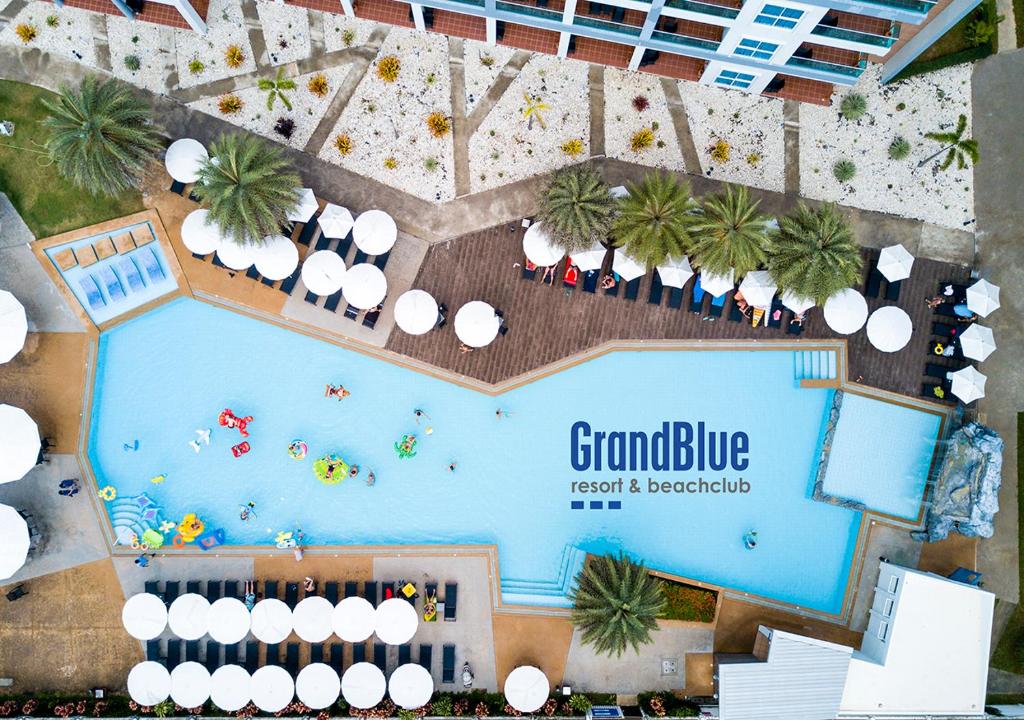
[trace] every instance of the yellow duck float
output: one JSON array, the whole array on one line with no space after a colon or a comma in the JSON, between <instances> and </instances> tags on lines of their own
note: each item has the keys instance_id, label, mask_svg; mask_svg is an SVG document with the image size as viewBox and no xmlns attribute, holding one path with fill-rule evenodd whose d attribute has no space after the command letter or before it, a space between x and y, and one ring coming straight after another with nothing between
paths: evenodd
<instances>
[{"instance_id":1,"label":"yellow duck float","mask_svg":"<svg viewBox=\"0 0 1024 720\"><path fill-rule=\"evenodd\" d=\"M205 526L202 520L197 517L195 513L186 514L177 528L179 534L183 542L188 543L194 542L197 536L203 533Z\"/></svg>"}]
</instances>

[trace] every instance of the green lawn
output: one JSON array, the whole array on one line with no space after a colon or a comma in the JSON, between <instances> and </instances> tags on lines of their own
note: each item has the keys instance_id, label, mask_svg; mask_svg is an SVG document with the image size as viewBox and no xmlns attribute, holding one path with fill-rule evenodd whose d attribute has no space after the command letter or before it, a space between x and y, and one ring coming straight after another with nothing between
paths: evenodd
<instances>
[{"instance_id":1,"label":"green lawn","mask_svg":"<svg viewBox=\"0 0 1024 720\"><path fill-rule=\"evenodd\" d=\"M60 178L46 156L37 154L47 137L40 121L48 114L39 99L54 96L48 91L26 84L0 80L0 119L12 120L16 126L14 137L0 138L0 190L5 192L36 237L41 238L143 210L141 195L137 192L127 193L114 197L103 195L94 196L80 190Z\"/></svg>"},{"instance_id":2,"label":"green lawn","mask_svg":"<svg viewBox=\"0 0 1024 720\"><path fill-rule=\"evenodd\" d=\"M1020 602L994 652L991 663L994 667L1019 674L1024 674L1024 602ZM1019 514L1018 531L1019 553L1024 550L1024 413L1019 413L1017 419L1018 510ZM1024 555L1018 569L1021 573L1021 588L1024 592Z\"/></svg>"},{"instance_id":3,"label":"green lawn","mask_svg":"<svg viewBox=\"0 0 1024 720\"><path fill-rule=\"evenodd\" d=\"M965 37L965 31L976 15L984 9L988 11L991 17L995 15L995 0L985 0L980 6L963 18L894 78L893 81L963 63L978 60L996 52L998 47L996 34L989 45L972 46Z\"/></svg>"}]
</instances>

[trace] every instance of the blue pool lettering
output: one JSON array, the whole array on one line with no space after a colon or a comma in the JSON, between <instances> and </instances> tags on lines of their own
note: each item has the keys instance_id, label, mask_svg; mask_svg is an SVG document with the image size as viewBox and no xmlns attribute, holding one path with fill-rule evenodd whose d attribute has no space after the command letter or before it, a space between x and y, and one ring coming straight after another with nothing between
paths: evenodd
<instances>
[{"instance_id":1,"label":"blue pool lettering","mask_svg":"<svg viewBox=\"0 0 1024 720\"><path fill-rule=\"evenodd\" d=\"M593 430L588 422L581 420L573 424L570 431L571 453L571 466L577 471L600 470L641 472L654 471L686 472L692 470L699 472L724 470L728 467L736 471L745 471L749 466L749 436L743 431L731 432L710 430L703 421L697 422L695 431L693 424L684 421L662 422L661 429L649 435L643 431L610 431Z\"/></svg>"}]
</instances>

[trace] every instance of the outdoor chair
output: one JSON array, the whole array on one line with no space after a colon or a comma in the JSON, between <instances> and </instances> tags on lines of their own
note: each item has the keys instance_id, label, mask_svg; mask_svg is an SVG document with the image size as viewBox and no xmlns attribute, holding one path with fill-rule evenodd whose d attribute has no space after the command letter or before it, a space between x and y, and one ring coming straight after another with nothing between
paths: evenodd
<instances>
[{"instance_id":1,"label":"outdoor chair","mask_svg":"<svg viewBox=\"0 0 1024 720\"><path fill-rule=\"evenodd\" d=\"M207 591L206 598L212 603L221 598L221 581L207 581Z\"/></svg>"},{"instance_id":2,"label":"outdoor chair","mask_svg":"<svg viewBox=\"0 0 1024 720\"><path fill-rule=\"evenodd\" d=\"M694 286L693 295L690 305L690 311L695 314L701 314L703 311L703 307L705 292L700 283L700 276L698 275Z\"/></svg>"},{"instance_id":3,"label":"outdoor chair","mask_svg":"<svg viewBox=\"0 0 1024 720\"><path fill-rule=\"evenodd\" d=\"M315 305L321 297L309 291L307 291L304 298L305 302Z\"/></svg>"},{"instance_id":4,"label":"outdoor chair","mask_svg":"<svg viewBox=\"0 0 1024 720\"><path fill-rule=\"evenodd\" d=\"M455 667L455 646L450 644L443 645L442 666L442 683L446 684L450 684L454 683Z\"/></svg>"},{"instance_id":5,"label":"outdoor chair","mask_svg":"<svg viewBox=\"0 0 1024 720\"><path fill-rule=\"evenodd\" d=\"M338 604L339 587L337 582L332 581L325 583L325 597L333 606Z\"/></svg>"},{"instance_id":6,"label":"outdoor chair","mask_svg":"<svg viewBox=\"0 0 1024 720\"><path fill-rule=\"evenodd\" d=\"M619 286L622 284L620 279L616 278L616 281L614 285L608 288L605 288L604 291L606 296L617 296L619 291Z\"/></svg>"},{"instance_id":7,"label":"outdoor chair","mask_svg":"<svg viewBox=\"0 0 1024 720\"><path fill-rule=\"evenodd\" d=\"M344 655L344 645L341 643L332 643L330 647L330 653L329 664L335 671L341 674L343 670Z\"/></svg>"},{"instance_id":8,"label":"outdoor chair","mask_svg":"<svg viewBox=\"0 0 1024 720\"><path fill-rule=\"evenodd\" d=\"M382 643L373 643L373 663L381 670L382 674L387 672L387 646Z\"/></svg>"},{"instance_id":9,"label":"outdoor chair","mask_svg":"<svg viewBox=\"0 0 1024 720\"><path fill-rule=\"evenodd\" d=\"M373 263L376 267L382 271L384 271L389 259L390 251L388 251L381 255L379 255L374 258Z\"/></svg>"},{"instance_id":10,"label":"outdoor chair","mask_svg":"<svg viewBox=\"0 0 1024 720\"><path fill-rule=\"evenodd\" d=\"M922 388L921 395L926 398L934 402L955 402L955 398L947 388L940 384L923 383ZM944 396L940 398L934 392L937 388L943 390Z\"/></svg>"},{"instance_id":11,"label":"outdoor chair","mask_svg":"<svg viewBox=\"0 0 1024 720\"><path fill-rule=\"evenodd\" d=\"M381 310L377 309L372 309L374 310L367 311L363 318L362 325L372 330L375 326L381 314Z\"/></svg>"},{"instance_id":12,"label":"outdoor chair","mask_svg":"<svg viewBox=\"0 0 1024 720\"><path fill-rule=\"evenodd\" d=\"M353 581L346 581L344 585L344 598L353 597L358 596L357 582Z\"/></svg>"},{"instance_id":13,"label":"outdoor chair","mask_svg":"<svg viewBox=\"0 0 1024 720\"><path fill-rule=\"evenodd\" d=\"M239 660L239 652L241 644L239 643L226 645L224 647L224 663L227 665L231 665L238 664Z\"/></svg>"},{"instance_id":14,"label":"outdoor chair","mask_svg":"<svg viewBox=\"0 0 1024 720\"><path fill-rule=\"evenodd\" d=\"M287 583L286 586L285 602L293 611L298 602L298 583Z\"/></svg>"},{"instance_id":15,"label":"outdoor chair","mask_svg":"<svg viewBox=\"0 0 1024 720\"><path fill-rule=\"evenodd\" d=\"M730 307L727 317L729 321L737 322L741 322L744 320L744 316L739 307L739 304L734 300Z\"/></svg>"},{"instance_id":16,"label":"outdoor chair","mask_svg":"<svg viewBox=\"0 0 1024 720\"><path fill-rule=\"evenodd\" d=\"M144 590L146 593L161 596L159 589L159 581L146 581L144 584Z\"/></svg>"},{"instance_id":17,"label":"outdoor chair","mask_svg":"<svg viewBox=\"0 0 1024 720\"><path fill-rule=\"evenodd\" d=\"M446 583L445 588L445 596L444 621L455 621L457 612L457 589L458 587L456 583Z\"/></svg>"},{"instance_id":18,"label":"outdoor chair","mask_svg":"<svg viewBox=\"0 0 1024 720\"><path fill-rule=\"evenodd\" d=\"M246 643L245 661L244 665L247 671L251 674L255 672L259 666L259 644L256 640L251 640Z\"/></svg>"},{"instance_id":19,"label":"outdoor chair","mask_svg":"<svg viewBox=\"0 0 1024 720\"><path fill-rule=\"evenodd\" d=\"M191 201L195 203L200 203L201 201L200 197L196 194L195 189L195 185L193 185L192 189L189 191L188 198Z\"/></svg>"},{"instance_id":20,"label":"outdoor chair","mask_svg":"<svg viewBox=\"0 0 1024 720\"><path fill-rule=\"evenodd\" d=\"M199 662L199 640L188 640L185 644L185 660L188 662Z\"/></svg>"},{"instance_id":21,"label":"outdoor chair","mask_svg":"<svg viewBox=\"0 0 1024 720\"><path fill-rule=\"evenodd\" d=\"M624 296L627 300L635 301L637 299L642 278L642 276L629 281L626 285L626 288Z\"/></svg>"},{"instance_id":22,"label":"outdoor chair","mask_svg":"<svg viewBox=\"0 0 1024 720\"><path fill-rule=\"evenodd\" d=\"M146 657L147 661L158 662L162 664L166 664L164 659L161 655L160 641L157 639L147 641L146 646Z\"/></svg>"},{"instance_id":23,"label":"outdoor chair","mask_svg":"<svg viewBox=\"0 0 1024 720\"><path fill-rule=\"evenodd\" d=\"M313 248L314 252L326 250L331 246L332 240L325 235L321 234L317 240L315 245Z\"/></svg>"},{"instance_id":24,"label":"outdoor chair","mask_svg":"<svg viewBox=\"0 0 1024 720\"><path fill-rule=\"evenodd\" d=\"M353 663L366 662L366 642L361 642L353 645Z\"/></svg>"},{"instance_id":25,"label":"outdoor chair","mask_svg":"<svg viewBox=\"0 0 1024 720\"><path fill-rule=\"evenodd\" d=\"M347 255L352 245L352 236L351 232L344 238L340 239L338 245L335 249L335 253L344 259Z\"/></svg>"},{"instance_id":26,"label":"outdoor chair","mask_svg":"<svg viewBox=\"0 0 1024 720\"><path fill-rule=\"evenodd\" d=\"M335 293L327 297L327 299L324 304L323 308L335 313L342 297L342 291L340 290Z\"/></svg>"},{"instance_id":27,"label":"outdoor chair","mask_svg":"<svg viewBox=\"0 0 1024 720\"><path fill-rule=\"evenodd\" d=\"M648 303L654 305L660 305L663 296L664 286L657 271L654 271L648 297Z\"/></svg>"},{"instance_id":28,"label":"outdoor chair","mask_svg":"<svg viewBox=\"0 0 1024 720\"><path fill-rule=\"evenodd\" d=\"M215 252L214 252L212 261L214 265L226 269L226 265L223 264Z\"/></svg>"},{"instance_id":29,"label":"outdoor chair","mask_svg":"<svg viewBox=\"0 0 1024 720\"><path fill-rule=\"evenodd\" d=\"M176 180L173 180L170 187L170 191L179 195L180 196L184 196L184 192L186 184Z\"/></svg>"},{"instance_id":30,"label":"outdoor chair","mask_svg":"<svg viewBox=\"0 0 1024 720\"><path fill-rule=\"evenodd\" d=\"M712 297L712 299L709 310L709 316L717 318L722 316L725 303L728 298L728 293L724 293L721 295Z\"/></svg>"},{"instance_id":31,"label":"outdoor chair","mask_svg":"<svg viewBox=\"0 0 1024 720\"><path fill-rule=\"evenodd\" d=\"M310 245L319 227L316 218L319 213L317 212L305 223L302 230L297 238L297 242L302 245L306 246Z\"/></svg>"},{"instance_id":32,"label":"outdoor chair","mask_svg":"<svg viewBox=\"0 0 1024 720\"><path fill-rule=\"evenodd\" d=\"M797 323L791 322L792 318L796 315L790 315L787 325L786 333L792 335L798 335L802 334L803 330L803 325Z\"/></svg>"},{"instance_id":33,"label":"outdoor chair","mask_svg":"<svg viewBox=\"0 0 1024 720\"><path fill-rule=\"evenodd\" d=\"M933 322L932 325L931 334L935 336L947 338L958 334L958 328L955 326L937 322Z\"/></svg>"},{"instance_id":34,"label":"outdoor chair","mask_svg":"<svg viewBox=\"0 0 1024 720\"><path fill-rule=\"evenodd\" d=\"M301 266L300 264L293 273L284 280L278 288L282 292L288 295L291 295L301 275Z\"/></svg>"},{"instance_id":35,"label":"outdoor chair","mask_svg":"<svg viewBox=\"0 0 1024 720\"><path fill-rule=\"evenodd\" d=\"M377 583L373 581L366 581L364 584L364 598L370 602L375 608L378 603L378 596Z\"/></svg>"},{"instance_id":36,"label":"outdoor chair","mask_svg":"<svg viewBox=\"0 0 1024 720\"><path fill-rule=\"evenodd\" d=\"M278 598L278 582L269 580L264 582L264 598L267 599L274 598L274 599Z\"/></svg>"},{"instance_id":37,"label":"outdoor chair","mask_svg":"<svg viewBox=\"0 0 1024 720\"><path fill-rule=\"evenodd\" d=\"M266 644L266 656L264 664L267 665L273 665L280 666L280 651L278 642L271 644Z\"/></svg>"},{"instance_id":38,"label":"outdoor chair","mask_svg":"<svg viewBox=\"0 0 1024 720\"><path fill-rule=\"evenodd\" d=\"M248 268L245 274L246 277L250 279L257 280L261 277L255 265Z\"/></svg>"},{"instance_id":39,"label":"outdoor chair","mask_svg":"<svg viewBox=\"0 0 1024 720\"><path fill-rule=\"evenodd\" d=\"M682 306L683 298L683 288L671 288L669 293L668 308L679 310Z\"/></svg>"},{"instance_id":40,"label":"outdoor chair","mask_svg":"<svg viewBox=\"0 0 1024 720\"><path fill-rule=\"evenodd\" d=\"M357 247L357 249L352 265L366 263L368 255Z\"/></svg>"},{"instance_id":41,"label":"outdoor chair","mask_svg":"<svg viewBox=\"0 0 1024 720\"><path fill-rule=\"evenodd\" d=\"M958 368L937 364L939 363L928 362L925 367L925 375L929 377L938 378L944 381L947 379L947 374L956 370Z\"/></svg>"},{"instance_id":42,"label":"outdoor chair","mask_svg":"<svg viewBox=\"0 0 1024 720\"><path fill-rule=\"evenodd\" d=\"M239 595L238 586L238 582L234 580L224 581L224 591L223 596L229 598L241 599Z\"/></svg>"},{"instance_id":43,"label":"outdoor chair","mask_svg":"<svg viewBox=\"0 0 1024 720\"><path fill-rule=\"evenodd\" d=\"M299 667L299 643L288 643L286 647L286 651L285 668L293 678L298 675Z\"/></svg>"},{"instance_id":44,"label":"outdoor chair","mask_svg":"<svg viewBox=\"0 0 1024 720\"><path fill-rule=\"evenodd\" d=\"M169 606L179 595L179 581L169 581L165 583L164 598L164 602Z\"/></svg>"},{"instance_id":45,"label":"outdoor chair","mask_svg":"<svg viewBox=\"0 0 1024 720\"><path fill-rule=\"evenodd\" d=\"M525 280L536 281L537 266L527 259L523 263L521 271L521 278Z\"/></svg>"},{"instance_id":46,"label":"outdoor chair","mask_svg":"<svg viewBox=\"0 0 1024 720\"><path fill-rule=\"evenodd\" d=\"M273 287L278 281L265 277L261 277L260 282L264 285L269 287Z\"/></svg>"},{"instance_id":47,"label":"outdoor chair","mask_svg":"<svg viewBox=\"0 0 1024 720\"><path fill-rule=\"evenodd\" d=\"M954 309L955 305L947 302L939 305L933 310L937 315L945 317L954 318L958 317Z\"/></svg>"},{"instance_id":48,"label":"outdoor chair","mask_svg":"<svg viewBox=\"0 0 1024 720\"><path fill-rule=\"evenodd\" d=\"M183 641L179 639L167 639L166 652L166 661L168 670L172 670L182 662L182 649Z\"/></svg>"},{"instance_id":49,"label":"outdoor chair","mask_svg":"<svg viewBox=\"0 0 1024 720\"><path fill-rule=\"evenodd\" d=\"M194 581L187 581L186 586L186 593L191 594L200 594L200 585L199 581L192 580Z\"/></svg>"},{"instance_id":50,"label":"outdoor chair","mask_svg":"<svg viewBox=\"0 0 1024 720\"><path fill-rule=\"evenodd\" d=\"M295 228L296 223L292 221L286 221L280 225L281 234L291 239Z\"/></svg>"},{"instance_id":51,"label":"outdoor chair","mask_svg":"<svg viewBox=\"0 0 1024 720\"><path fill-rule=\"evenodd\" d=\"M411 662L411 645L407 644L399 645L398 658L398 665L400 666Z\"/></svg>"},{"instance_id":52,"label":"outdoor chair","mask_svg":"<svg viewBox=\"0 0 1024 720\"><path fill-rule=\"evenodd\" d=\"M310 663L324 663L324 644L316 644L311 644L310 649Z\"/></svg>"},{"instance_id":53,"label":"outdoor chair","mask_svg":"<svg viewBox=\"0 0 1024 720\"><path fill-rule=\"evenodd\" d=\"M221 643L209 639L206 643L206 656L205 663L207 670L211 673L215 671L221 664Z\"/></svg>"},{"instance_id":54,"label":"outdoor chair","mask_svg":"<svg viewBox=\"0 0 1024 720\"><path fill-rule=\"evenodd\" d=\"M589 293L594 294L596 291L600 276L599 270L590 270L585 273L584 277L583 290Z\"/></svg>"},{"instance_id":55,"label":"outdoor chair","mask_svg":"<svg viewBox=\"0 0 1024 720\"><path fill-rule=\"evenodd\" d=\"M419 651L418 663L429 672L432 672L432 645L428 644L420 644Z\"/></svg>"},{"instance_id":56,"label":"outdoor chair","mask_svg":"<svg viewBox=\"0 0 1024 720\"><path fill-rule=\"evenodd\" d=\"M885 279L883 277L876 267L872 267L869 272L865 290L865 297L876 298L879 296L881 282Z\"/></svg>"},{"instance_id":57,"label":"outdoor chair","mask_svg":"<svg viewBox=\"0 0 1024 720\"><path fill-rule=\"evenodd\" d=\"M360 310L354 306L350 304L348 304L344 312L344 317L353 321L357 319Z\"/></svg>"},{"instance_id":58,"label":"outdoor chair","mask_svg":"<svg viewBox=\"0 0 1024 720\"><path fill-rule=\"evenodd\" d=\"M896 302L899 300L902 283L902 281L894 281L888 283L886 288L885 297L886 301Z\"/></svg>"}]
</instances>

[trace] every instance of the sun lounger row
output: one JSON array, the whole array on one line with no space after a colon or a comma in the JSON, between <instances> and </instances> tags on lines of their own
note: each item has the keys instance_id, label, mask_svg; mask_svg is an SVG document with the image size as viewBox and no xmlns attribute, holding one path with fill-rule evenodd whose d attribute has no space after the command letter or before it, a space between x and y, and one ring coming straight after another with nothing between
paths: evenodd
<instances>
[{"instance_id":1,"label":"sun lounger row","mask_svg":"<svg viewBox=\"0 0 1024 720\"><path fill-rule=\"evenodd\" d=\"M143 248L131 255L122 257L111 265L104 265L78 279L79 285L90 308L96 311L109 303L115 304L125 299L129 294L144 291L148 284L159 282L165 279L166 275L152 248ZM143 277L144 271L148 282Z\"/></svg>"}]
</instances>

